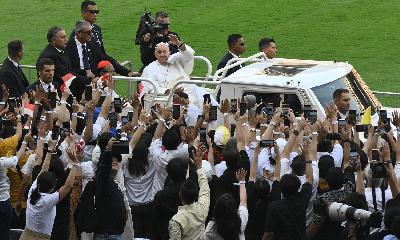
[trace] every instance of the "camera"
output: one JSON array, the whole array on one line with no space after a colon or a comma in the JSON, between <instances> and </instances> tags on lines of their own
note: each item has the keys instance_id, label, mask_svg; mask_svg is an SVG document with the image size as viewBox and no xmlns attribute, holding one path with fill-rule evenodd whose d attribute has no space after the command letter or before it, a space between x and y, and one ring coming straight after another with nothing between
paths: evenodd
<instances>
[{"instance_id":1,"label":"camera","mask_svg":"<svg viewBox=\"0 0 400 240\"><path fill-rule=\"evenodd\" d=\"M382 213L378 212L372 212L362 209L358 209L342 203L334 202L329 205L328 210L328 215L331 221L340 222L349 221L366 222L368 223L370 227L379 227L381 226L382 218Z\"/></svg>"},{"instance_id":2,"label":"camera","mask_svg":"<svg viewBox=\"0 0 400 240\"><path fill-rule=\"evenodd\" d=\"M137 31L135 42L136 45L140 45L142 42L143 35L147 33L150 33L150 42L154 44L154 45L161 42L168 42L169 40L168 36L156 36L159 31L165 30L169 28L169 24L167 23L162 23L156 24L155 19L152 15L151 12L147 12L145 13L144 13L139 24Z\"/></svg>"},{"instance_id":3,"label":"camera","mask_svg":"<svg viewBox=\"0 0 400 240\"><path fill-rule=\"evenodd\" d=\"M372 177L375 178L385 178L387 176L387 172L385 167L384 164L386 164L379 161L373 159L370 163L370 167L372 171Z\"/></svg>"}]
</instances>

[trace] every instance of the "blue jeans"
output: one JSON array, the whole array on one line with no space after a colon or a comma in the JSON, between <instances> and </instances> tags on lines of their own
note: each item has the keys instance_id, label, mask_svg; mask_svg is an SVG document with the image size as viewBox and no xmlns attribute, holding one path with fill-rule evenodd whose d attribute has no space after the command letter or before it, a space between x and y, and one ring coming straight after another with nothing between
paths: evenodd
<instances>
[{"instance_id":1,"label":"blue jeans","mask_svg":"<svg viewBox=\"0 0 400 240\"><path fill-rule=\"evenodd\" d=\"M10 201L10 199L9 199L5 201L0 201L0 240L9 240L9 230L11 226L12 211L12 207Z\"/></svg>"},{"instance_id":2,"label":"blue jeans","mask_svg":"<svg viewBox=\"0 0 400 240\"><path fill-rule=\"evenodd\" d=\"M121 235L107 234L103 234L95 233L94 236L94 240L123 240L123 239Z\"/></svg>"}]
</instances>

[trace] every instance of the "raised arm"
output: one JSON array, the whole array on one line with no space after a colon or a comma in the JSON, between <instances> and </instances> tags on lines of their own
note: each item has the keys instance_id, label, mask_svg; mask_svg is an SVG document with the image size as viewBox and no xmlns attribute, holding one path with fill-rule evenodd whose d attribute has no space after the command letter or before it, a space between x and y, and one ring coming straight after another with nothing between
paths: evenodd
<instances>
[{"instance_id":1,"label":"raised arm","mask_svg":"<svg viewBox=\"0 0 400 240\"><path fill-rule=\"evenodd\" d=\"M394 171L393 168L390 157L390 149L388 144L386 143L384 143L380 156L381 156L381 161L385 162L384 163L385 168L387 172L387 176L389 185L392 193L393 198L395 198L399 193L399 189L397 183L397 179Z\"/></svg>"},{"instance_id":2,"label":"raised arm","mask_svg":"<svg viewBox=\"0 0 400 240\"><path fill-rule=\"evenodd\" d=\"M247 209L247 201L246 184L245 178L247 173L245 169L239 169L236 173L236 177L239 183L240 205L246 207Z\"/></svg>"},{"instance_id":3,"label":"raised arm","mask_svg":"<svg viewBox=\"0 0 400 240\"><path fill-rule=\"evenodd\" d=\"M83 135L83 138L85 142L89 142L92 140L93 134L93 118L94 110L95 106L92 100L86 104L86 124Z\"/></svg>"},{"instance_id":4,"label":"raised arm","mask_svg":"<svg viewBox=\"0 0 400 240\"><path fill-rule=\"evenodd\" d=\"M257 145L254 151L253 158L253 160L251 164L249 177L249 181L251 181L255 182L256 180L258 165L258 156L261 150L261 149L258 142Z\"/></svg>"},{"instance_id":5,"label":"raised arm","mask_svg":"<svg viewBox=\"0 0 400 240\"><path fill-rule=\"evenodd\" d=\"M281 118L281 112L279 109L272 118L268 126L261 139L264 140L273 139L273 130L278 126L282 119Z\"/></svg>"}]
</instances>

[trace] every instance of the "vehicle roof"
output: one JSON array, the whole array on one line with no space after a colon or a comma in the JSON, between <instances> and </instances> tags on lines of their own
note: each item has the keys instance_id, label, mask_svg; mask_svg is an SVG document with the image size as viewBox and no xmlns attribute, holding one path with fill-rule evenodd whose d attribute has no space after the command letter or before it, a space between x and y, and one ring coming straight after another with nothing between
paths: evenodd
<instances>
[{"instance_id":1,"label":"vehicle roof","mask_svg":"<svg viewBox=\"0 0 400 240\"><path fill-rule=\"evenodd\" d=\"M267 82L272 85L276 85L287 86L289 81L291 85L299 86L303 88L310 88L326 84L347 75L354 68L350 64L342 62L325 61L305 60L291 59L277 58L251 64L244 67L225 78L220 81L223 83L234 83L239 80L243 83L249 84L262 85ZM270 74L266 74L268 70Z\"/></svg>"}]
</instances>

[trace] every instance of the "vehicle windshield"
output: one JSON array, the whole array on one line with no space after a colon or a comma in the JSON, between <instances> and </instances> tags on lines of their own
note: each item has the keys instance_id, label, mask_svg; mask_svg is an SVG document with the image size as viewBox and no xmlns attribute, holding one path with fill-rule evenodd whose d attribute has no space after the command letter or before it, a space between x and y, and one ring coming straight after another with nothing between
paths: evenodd
<instances>
[{"instance_id":1,"label":"vehicle windshield","mask_svg":"<svg viewBox=\"0 0 400 240\"><path fill-rule=\"evenodd\" d=\"M331 82L320 86L319 86L311 88L311 89L319 101L322 106L325 107L328 103L332 102L333 98L332 97L335 90L341 88L348 89L350 92L350 109L352 109L356 110L359 112L363 111L362 110L358 105L353 91L350 86L349 88L345 81L349 81L344 77Z\"/></svg>"}]
</instances>

